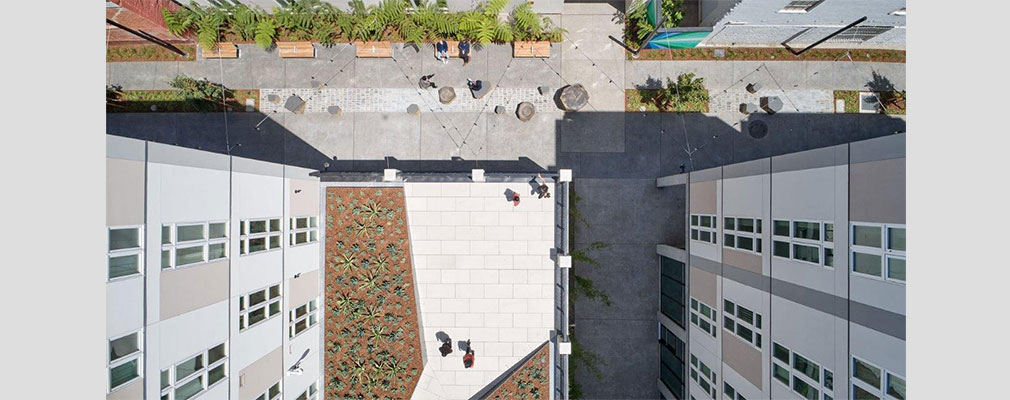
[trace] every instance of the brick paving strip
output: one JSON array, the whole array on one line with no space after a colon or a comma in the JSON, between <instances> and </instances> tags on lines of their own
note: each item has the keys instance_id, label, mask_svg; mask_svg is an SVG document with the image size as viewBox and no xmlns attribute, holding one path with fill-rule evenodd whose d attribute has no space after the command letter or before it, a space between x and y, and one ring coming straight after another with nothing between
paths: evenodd
<instances>
[{"instance_id":1,"label":"brick paving strip","mask_svg":"<svg viewBox=\"0 0 1010 400\"><path fill-rule=\"evenodd\" d=\"M784 103L781 113L834 113L834 96L833 91L825 90L794 90L762 89L758 94L752 94L742 89L710 94L709 112L739 112L740 104L749 103L759 105L761 97L776 96Z\"/></svg>"},{"instance_id":2,"label":"brick paving strip","mask_svg":"<svg viewBox=\"0 0 1010 400\"><path fill-rule=\"evenodd\" d=\"M514 112L518 104L525 101L533 104L538 112L557 111L552 98L540 95L536 88L495 88L482 99L474 99L470 94L469 88L455 88L456 98L451 104L440 104L436 89L422 91L418 89L406 88L339 88L313 89L309 88L297 89L260 89L260 111L264 113L279 113L288 112L283 106L285 100L293 94L306 101L304 113L325 113L330 106L340 106L344 112L405 112L411 104L417 104L423 112L493 112L495 106L501 105L506 107L507 112ZM277 95L281 99L276 104L267 100L269 95Z\"/></svg>"}]
</instances>

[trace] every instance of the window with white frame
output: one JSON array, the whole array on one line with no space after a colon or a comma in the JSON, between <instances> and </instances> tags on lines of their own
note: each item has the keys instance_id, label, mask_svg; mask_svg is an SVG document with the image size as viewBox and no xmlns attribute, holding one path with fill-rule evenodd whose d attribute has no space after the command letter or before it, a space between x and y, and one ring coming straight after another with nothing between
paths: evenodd
<instances>
[{"instance_id":1,"label":"window with white frame","mask_svg":"<svg viewBox=\"0 0 1010 400\"><path fill-rule=\"evenodd\" d=\"M717 218L715 215L693 214L690 217L691 231L690 236L692 240L710 243L713 244L717 244L717 237L718 233L717 228Z\"/></svg>"},{"instance_id":2,"label":"window with white frame","mask_svg":"<svg viewBox=\"0 0 1010 400\"><path fill-rule=\"evenodd\" d=\"M906 398L905 389L906 382L905 378L892 372L852 355L852 388L853 398L858 399L872 399L876 400L885 399L903 400Z\"/></svg>"},{"instance_id":3,"label":"window with white frame","mask_svg":"<svg viewBox=\"0 0 1010 400\"><path fill-rule=\"evenodd\" d=\"M716 309L704 303L693 297L691 297L691 322L699 328L715 337L718 327L716 316Z\"/></svg>"},{"instance_id":4,"label":"window with white frame","mask_svg":"<svg viewBox=\"0 0 1010 400\"><path fill-rule=\"evenodd\" d=\"M143 353L142 344L142 331L138 331L120 337L109 340L108 348L109 354L108 364L109 370L109 390L110 392L129 383L142 376L142 357Z\"/></svg>"},{"instance_id":5,"label":"window with white frame","mask_svg":"<svg viewBox=\"0 0 1010 400\"><path fill-rule=\"evenodd\" d=\"M280 313L282 305L282 298L281 285L277 284L254 291L239 297L239 330L242 331L258 324Z\"/></svg>"},{"instance_id":6,"label":"window with white frame","mask_svg":"<svg viewBox=\"0 0 1010 400\"><path fill-rule=\"evenodd\" d=\"M806 13L821 3L824 0L792 0L784 7L777 12L781 13Z\"/></svg>"},{"instance_id":7,"label":"window with white frame","mask_svg":"<svg viewBox=\"0 0 1010 400\"><path fill-rule=\"evenodd\" d=\"M818 364L776 342L773 342L772 375L776 380L802 397L809 400L832 400L833 388L833 374L831 370L822 367Z\"/></svg>"},{"instance_id":8,"label":"window with white frame","mask_svg":"<svg viewBox=\"0 0 1010 400\"><path fill-rule=\"evenodd\" d=\"M303 216L290 218L289 233L289 245L294 246L318 241L318 216Z\"/></svg>"},{"instance_id":9,"label":"window with white frame","mask_svg":"<svg viewBox=\"0 0 1010 400\"><path fill-rule=\"evenodd\" d=\"M691 369L690 373L691 379L695 381L705 392L709 394L712 399L716 398L716 393L717 389L715 385L717 381L715 372L711 368L701 361L693 354L691 354Z\"/></svg>"},{"instance_id":10,"label":"window with white frame","mask_svg":"<svg viewBox=\"0 0 1010 400\"><path fill-rule=\"evenodd\" d=\"M723 230L724 238L723 243L724 247L734 248L738 250L750 252L758 254L762 254L762 238L763 226L761 218L741 217L724 217L724 225Z\"/></svg>"},{"instance_id":11,"label":"window with white frame","mask_svg":"<svg viewBox=\"0 0 1010 400\"><path fill-rule=\"evenodd\" d=\"M851 236L850 240L851 252L851 270L854 274L872 277L890 282L904 283L906 279L906 237L905 225L879 224L852 222L851 227Z\"/></svg>"},{"instance_id":12,"label":"window with white frame","mask_svg":"<svg viewBox=\"0 0 1010 400\"><path fill-rule=\"evenodd\" d=\"M265 251L277 249L282 246L281 233L282 230L280 218L272 218L268 219L253 219L240 221L240 255L252 254Z\"/></svg>"},{"instance_id":13,"label":"window with white frame","mask_svg":"<svg viewBox=\"0 0 1010 400\"><path fill-rule=\"evenodd\" d=\"M279 381L273 385L266 391L253 399L255 400L276 400L281 398L282 391L281 390L281 381Z\"/></svg>"},{"instance_id":14,"label":"window with white frame","mask_svg":"<svg viewBox=\"0 0 1010 400\"><path fill-rule=\"evenodd\" d=\"M162 225L161 232L161 269L175 268L203 263L228 257L228 233L227 222L180 223Z\"/></svg>"},{"instance_id":15,"label":"window with white frame","mask_svg":"<svg viewBox=\"0 0 1010 400\"><path fill-rule=\"evenodd\" d=\"M140 226L132 226L128 227L108 227L108 280L142 274L143 267L143 228Z\"/></svg>"},{"instance_id":16,"label":"window with white frame","mask_svg":"<svg viewBox=\"0 0 1010 400\"><path fill-rule=\"evenodd\" d=\"M775 219L773 223L773 256L790 259L809 264L830 268L834 268L834 224L830 222L802 220L781 220Z\"/></svg>"},{"instance_id":17,"label":"window with white frame","mask_svg":"<svg viewBox=\"0 0 1010 400\"><path fill-rule=\"evenodd\" d=\"M160 376L161 400L187 400L196 396L215 386L227 376L227 362L228 356L227 341L189 357L161 371Z\"/></svg>"},{"instance_id":18,"label":"window with white frame","mask_svg":"<svg viewBox=\"0 0 1010 400\"><path fill-rule=\"evenodd\" d=\"M318 390L317 382L312 382L308 388L297 396L295 400L317 400L318 398L317 394Z\"/></svg>"},{"instance_id":19,"label":"window with white frame","mask_svg":"<svg viewBox=\"0 0 1010 400\"><path fill-rule=\"evenodd\" d=\"M318 323L318 297L289 311L289 338L293 338Z\"/></svg>"},{"instance_id":20,"label":"window with white frame","mask_svg":"<svg viewBox=\"0 0 1010 400\"><path fill-rule=\"evenodd\" d=\"M724 300L724 308L723 313L724 321L723 328L736 335L761 350L762 345L762 337L760 333L762 325L762 315L728 300Z\"/></svg>"},{"instance_id":21,"label":"window with white frame","mask_svg":"<svg viewBox=\"0 0 1010 400\"><path fill-rule=\"evenodd\" d=\"M724 381L724 388L723 395L725 399L732 400L748 400L738 392L728 383Z\"/></svg>"},{"instance_id":22,"label":"window with white frame","mask_svg":"<svg viewBox=\"0 0 1010 400\"><path fill-rule=\"evenodd\" d=\"M831 38L827 40L827 43L861 43L894 29L892 26L880 25L857 25L843 31Z\"/></svg>"}]
</instances>

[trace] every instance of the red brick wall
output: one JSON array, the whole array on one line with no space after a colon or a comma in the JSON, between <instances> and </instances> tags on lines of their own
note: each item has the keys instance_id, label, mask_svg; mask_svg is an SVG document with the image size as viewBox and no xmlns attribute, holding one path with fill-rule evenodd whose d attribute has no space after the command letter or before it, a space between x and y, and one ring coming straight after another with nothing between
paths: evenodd
<instances>
[{"instance_id":1,"label":"red brick wall","mask_svg":"<svg viewBox=\"0 0 1010 400\"><path fill-rule=\"evenodd\" d=\"M173 0L111 0L111 1L132 12L147 19L151 22L159 26L166 27L163 20L162 13L162 9L167 8L173 11L178 9L181 6Z\"/></svg>"}]
</instances>

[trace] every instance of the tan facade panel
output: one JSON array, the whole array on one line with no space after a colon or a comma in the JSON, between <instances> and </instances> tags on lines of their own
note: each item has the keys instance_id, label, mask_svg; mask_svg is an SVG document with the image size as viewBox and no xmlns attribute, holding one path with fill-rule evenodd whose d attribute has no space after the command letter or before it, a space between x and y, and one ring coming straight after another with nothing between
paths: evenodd
<instances>
[{"instance_id":1,"label":"tan facade panel","mask_svg":"<svg viewBox=\"0 0 1010 400\"><path fill-rule=\"evenodd\" d=\"M716 275L698 268L692 267L690 271L690 295L707 304L712 307L719 307L719 302L717 294L717 288Z\"/></svg>"},{"instance_id":2,"label":"tan facade panel","mask_svg":"<svg viewBox=\"0 0 1010 400\"><path fill-rule=\"evenodd\" d=\"M319 215L320 202L319 185L318 181L298 179L291 179L289 184L290 196L290 215L293 216Z\"/></svg>"},{"instance_id":3,"label":"tan facade panel","mask_svg":"<svg viewBox=\"0 0 1010 400\"><path fill-rule=\"evenodd\" d=\"M905 158L890 159L854 164L849 166L850 176L850 220L854 222L868 222L905 224L906 202L905 184L906 180Z\"/></svg>"},{"instance_id":4,"label":"tan facade panel","mask_svg":"<svg viewBox=\"0 0 1010 400\"><path fill-rule=\"evenodd\" d=\"M707 182L690 183L690 197L689 201L690 207L690 212L694 214L717 214L717 181L709 181Z\"/></svg>"},{"instance_id":5,"label":"tan facade panel","mask_svg":"<svg viewBox=\"0 0 1010 400\"><path fill-rule=\"evenodd\" d=\"M115 391L107 395L107 400L135 400L144 398L143 394L144 382L143 377L119 388Z\"/></svg>"},{"instance_id":6,"label":"tan facade panel","mask_svg":"<svg viewBox=\"0 0 1010 400\"><path fill-rule=\"evenodd\" d=\"M729 248L724 248L722 254L722 262L727 265L733 266L739 268L758 274L762 274L762 257L752 253L744 252Z\"/></svg>"},{"instance_id":7,"label":"tan facade panel","mask_svg":"<svg viewBox=\"0 0 1010 400\"><path fill-rule=\"evenodd\" d=\"M293 309L306 303L312 299L318 297L319 293L319 270L314 270L300 275L300 277L289 279L289 310Z\"/></svg>"},{"instance_id":8,"label":"tan facade panel","mask_svg":"<svg viewBox=\"0 0 1010 400\"><path fill-rule=\"evenodd\" d=\"M139 225L144 223L145 189L145 166L143 161L139 161L113 158L106 158L106 210L107 226Z\"/></svg>"},{"instance_id":9,"label":"tan facade panel","mask_svg":"<svg viewBox=\"0 0 1010 400\"><path fill-rule=\"evenodd\" d=\"M282 379L283 357L282 346L267 354L244 369L240 371L239 376L240 385L239 388L239 400L251 400L266 391L274 384Z\"/></svg>"},{"instance_id":10,"label":"tan facade panel","mask_svg":"<svg viewBox=\"0 0 1010 400\"><path fill-rule=\"evenodd\" d=\"M205 264L173 270L162 271L160 278L160 321L213 304L226 300L229 293L229 260L219 260Z\"/></svg>"},{"instance_id":11,"label":"tan facade panel","mask_svg":"<svg viewBox=\"0 0 1010 400\"><path fill-rule=\"evenodd\" d=\"M726 334L723 330L722 341L722 351L723 361L739 374L751 383L758 388L762 388L762 371L761 352L735 335L731 334Z\"/></svg>"}]
</instances>

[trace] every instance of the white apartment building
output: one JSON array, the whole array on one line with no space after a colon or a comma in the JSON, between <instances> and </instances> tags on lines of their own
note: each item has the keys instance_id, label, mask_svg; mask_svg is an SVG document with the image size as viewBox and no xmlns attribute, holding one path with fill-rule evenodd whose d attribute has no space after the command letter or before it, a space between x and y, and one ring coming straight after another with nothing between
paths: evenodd
<instances>
[{"instance_id":1,"label":"white apartment building","mask_svg":"<svg viewBox=\"0 0 1010 400\"><path fill-rule=\"evenodd\" d=\"M108 399L164 399L310 400L320 398L321 298L321 234L319 180L309 175L311 170L128 138L107 135L107 293Z\"/></svg>"}]
</instances>

